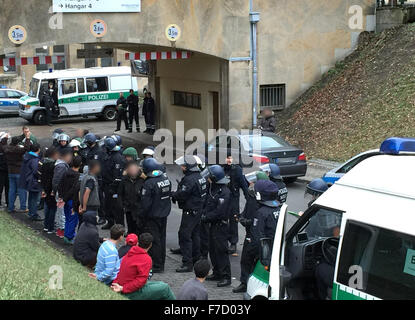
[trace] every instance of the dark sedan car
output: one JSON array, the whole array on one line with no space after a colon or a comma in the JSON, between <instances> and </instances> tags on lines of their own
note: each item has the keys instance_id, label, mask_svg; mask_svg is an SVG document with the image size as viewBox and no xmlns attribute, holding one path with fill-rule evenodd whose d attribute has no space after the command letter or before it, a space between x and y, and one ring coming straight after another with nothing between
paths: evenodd
<instances>
[{"instance_id":1,"label":"dark sedan car","mask_svg":"<svg viewBox=\"0 0 415 320\"><path fill-rule=\"evenodd\" d=\"M206 154L209 164L218 163L223 165L229 151L231 151L235 162L238 161L241 166L245 168L257 168L262 165L268 163L274 163L278 164L285 181L289 183L296 181L297 177L306 176L307 166L306 156L302 149L293 146L276 134L264 132L257 134L253 130L236 134L219 135L208 143L206 149ZM239 155L239 159L235 158Z\"/></svg>"}]
</instances>

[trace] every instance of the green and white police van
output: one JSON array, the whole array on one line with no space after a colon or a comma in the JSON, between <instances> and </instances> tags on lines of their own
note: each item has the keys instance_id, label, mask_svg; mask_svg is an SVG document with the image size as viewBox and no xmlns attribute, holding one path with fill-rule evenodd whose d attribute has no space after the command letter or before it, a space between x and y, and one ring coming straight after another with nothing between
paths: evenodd
<instances>
[{"instance_id":1,"label":"green and white police van","mask_svg":"<svg viewBox=\"0 0 415 320\"><path fill-rule=\"evenodd\" d=\"M116 119L116 102L121 92L127 97L131 88L138 94L138 86L136 78L131 77L131 67L107 67L105 68L71 69L48 72L48 71L36 73L32 78L28 95L23 97L19 101L19 113L20 117L37 124L43 124L45 120L45 109L40 105L39 94L47 87L49 82L53 81L58 91L59 118L96 116L105 120L110 121Z\"/></svg>"},{"instance_id":2,"label":"green and white police van","mask_svg":"<svg viewBox=\"0 0 415 320\"><path fill-rule=\"evenodd\" d=\"M415 138L390 138L382 144L380 154L364 160L337 182L313 203L311 207L287 230L287 205L282 206L272 248L272 255L264 245L261 258L248 282L246 299L295 300L317 299L317 268L330 266L325 270L331 270L327 288L326 299L340 300L415 299Z\"/></svg>"}]
</instances>

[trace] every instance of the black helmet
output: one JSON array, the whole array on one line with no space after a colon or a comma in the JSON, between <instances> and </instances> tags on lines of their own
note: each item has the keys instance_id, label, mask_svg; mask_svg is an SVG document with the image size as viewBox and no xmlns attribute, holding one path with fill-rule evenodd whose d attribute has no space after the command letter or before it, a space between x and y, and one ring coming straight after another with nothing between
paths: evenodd
<instances>
[{"instance_id":1,"label":"black helmet","mask_svg":"<svg viewBox=\"0 0 415 320\"><path fill-rule=\"evenodd\" d=\"M199 172L200 170L198 166L198 164L195 157L191 155L186 155L179 158L175 161L176 165L181 166L185 166L187 172L188 171L195 172Z\"/></svg>"},{"instance_id":2,"label":"black helmet","mask_svg":"<svg viewBox=\"0 0 415 320\"><path fill-rule=\"evenodd\" d=\"M110 151L114 150L117 145L115 140L112 138L106 138L104 141L105 148L109 151Z\"/></svg>"},{"instance_id":3,"label":"black helmet","mask_svg":"<svg viewBox=\"0 0 415 320\"><path fill-rule=\"evenodd\" d=\"M307 185L306 189L306 193L308 193L314 196L318 196L317 197L321 195L326 191L328 190L328 186L326 182L322 179L320 178L318 178L313 180Z\"/></svg>"},{"instance_id":4,"label":"black helmet","mask_svg":"<svg viewBox=\"0 0 415 320\"><path fill-rule=\"evenodd\" d=\"M143 171L145 175L150 175L148 174L154 171L160 171L161 166L156 159L152 158L148 158L142 161L142 165Z\"/></svg>"},{"instance_id":5,"label":"black helmet","mask_svg":"<svg viewBox=\"0 0 415 320\"><path fill-rule=\"evenodd\" d=\"M230 179L226 177L225 172L222 166L218 165L211 165L213 166L209 166L207 169L209 173L209 177L214 183L219 184L227 184L231 181L228 180Z\"/></svg>"},{"instance_id":6,"label":"black helmet","mask_svg":"<svg viewBox=\"0 0 415 320\"><path fill-rule=\"evenodd\" d=\"M97 137L92 133L87 133L89 134L85 135L84 139L84 143L90 146L96 143L97 141Z\"/></svg>"},{"instance_id":7,"label":"black helmet","mask_svg":"<svg viewBox=\"0 0 415 320\"><path fill-rule=\"evenodd\" d=\"M276 184L269 180L259 180L255 185L254 189L257 195L257 200L261 203L270 207L277 207L281 204L277 201L279 188Z\"/></svg>"}]
</instances>

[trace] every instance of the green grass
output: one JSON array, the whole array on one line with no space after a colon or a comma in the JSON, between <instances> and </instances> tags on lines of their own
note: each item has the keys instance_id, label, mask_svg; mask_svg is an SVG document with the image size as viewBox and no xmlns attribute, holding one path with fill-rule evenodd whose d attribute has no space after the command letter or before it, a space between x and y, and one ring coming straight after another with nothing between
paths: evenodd
<instances>
[{"instance_id":1,"label":"green grass","mask_svg":"<svg viewBox=\"0 0 415 320\"><path fill-rule=\"evenodd\" d=\"M124 299L121 295L113 292L105 285L88 277L88 270L80 265L71 257L52 247L48 241L31 229L21 224L4 212L0 212L0 300L101 300ZM63 274L62 290L49 288L49 281L53 274L48 274L51 266L58 266L62 268Z\"/></svg>"}]
</instances>

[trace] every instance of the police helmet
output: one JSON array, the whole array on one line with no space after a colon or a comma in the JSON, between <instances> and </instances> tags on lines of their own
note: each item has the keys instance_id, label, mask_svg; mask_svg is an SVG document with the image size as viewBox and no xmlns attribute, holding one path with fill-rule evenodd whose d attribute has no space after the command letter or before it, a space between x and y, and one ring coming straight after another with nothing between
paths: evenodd
<instances>
[{"instance_id":1,"label":"police helmet","mask_svg":"<svg viewBox=\"0 0 415 320\"><path fill-rule=\"evenodd\" d=\"M195 157L190 155L186 155L179 158L175 161L176 165L181 166L185 166L186 170L186 171L199 172L200 170L196 161Z\"/></svg>"},{"instance_id":2,"label":"police helmet","mask_svg":"<svg viewBox=\"0 0 415 320\"><path fill-rule=\"evenodd\" d=\"M78 139L74 139L70 142L69 147L72 148L77 147L81 147L81 143Z\"/></svg>"},{"instance_id":3,"label":"police helmet","mask_svg":"<svg viewBox=\"0 0 415 320\"><path fill-rule=\"evenodd\" d=\"M206 168L206 160L204 156L202 155L195 155L194 157L198 166L201 172L202 171Z\"/></svg>"},{"instance_id":4,"label":"police helmet","mask_svg":"<svg viewBox=\"0 0 415 320\"><path fill-rule=\"evenodd\" d=\"M275 164L271 163L272 164L266 164L260 167L260 171L266 172L271 178L276 179L281 179L281 171L279 166Z\"/></svg>"},{"instance_id":5,"label":"police helmet","mask_svg":"<svg viewBox=\"0 0 415 320\"><path fill-rule=\"evenodd\" d=\"M97 137L92 133L87 133L89 134L85 135L84 140L85 143L90 146L96 143L97 141Z\"/></svg>"},{"instance_id":6,"label":"police helmet","mask_svg":"<svg viewBox=\"0 0 415 320\"><path fill-rule=\"evenodd\" d=\"M112 135L111 138L113 138L118 146L121 146L122 144L122 138L118 135Z\"/></svg>"},{"instance_id":7,"label":"police helmet","mask_svg":"<svg viewBox=\"0 0 415 320\"><path fill-rule=\"evenodd\" d=\"M269 180L259 180L255 185L254 189L256 193L258 201L263 204L272 207L277 207L281 204L277 201L279 188L276 184Z\"/></svg>"},{"instance_id":8,"label":"police helmet","mask_svg":"<svg viewBox=\"0 0 415 320\"><path fill-rule=\"evenodd\" d=\"M57 130L56 128L53 132L52 136L53 140L58 140L60 135L64 133L64 130L59 128Z\"/></svg>"},{"instance_id":9,"label":"police helmet","mask_svg":"<svg viewBox=\"0 0 415 320\"><path fill-rule=\"evenodd\" d=\"M322 179L320 178L318 178L313 180L307 185L306 189L306 193L310 194L317 197L321 195L326 191L328 190L328 186L326 182Z\"/></svg>"},{"instance_id":10,"label":"police helmet","mask_svg":"<svg viewBox=\"0 0 415 320\"><path fill-rule=\"evenodd\" d=\"M117 146L116 141L112 138L109 137L104 140L104 142L105 148L109 151L113 151Z\"/></svg>"},{"instance_id":11,"label":"police helmet","mask_svg":"<svg viewBox=\"0 0 415 320\"><path fill-rule=\"evenodd\" d=\"M143 150L142 154L145 158L147 156L153 157L155 153L155 148L153 146L149 146L147 147Z\"/></svg>"},{"instance_id":12,"label":"police helmet","mask_svg":"<svg viewBox=\"0 0 415 320\"><path fill-rule=\"evenodd\" d=\"M68 135L64 133L63 133L59 135L58 140L59 141L67 141L65 142L69 143L71 139L70 139L69 135Z\"/></svg>"},{"instance_id":13,"label":"police helmet","mask_svg":"<svg viewBox=\"0 0 415 320\"><path fill-rule=\"evenodd\" d=\"M128 147L130 148L125 149L123 153L123 156L127 156L132 157L136 162L138 159L138 153L136 149L132 147Z\"/></svg>"},{"instance_id":14,"label":"police helmet","mask_svg":"<svg viewBox=\"0 0 415 320\"><path fill-rule=\"evenodd\" d=\"M225 172L222 166L218 165L212 165L207 168L209 173L209 177L214 183L219 184L228 184L230 181L228 177L226 177Z\"/></svg>"},{"instance_id":15,"label":"police helmet","mask_svg":"<svg viewBox=\"0 0 415 320\"><path fill-rule=\"evenodd\" d=\"M142 165L143 171L145 175L150 175L148 174L154 171L159 171L161 166L156 159L152 158L148 158L142 161Z\"/></svg>"}]
</instances>

